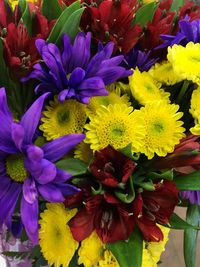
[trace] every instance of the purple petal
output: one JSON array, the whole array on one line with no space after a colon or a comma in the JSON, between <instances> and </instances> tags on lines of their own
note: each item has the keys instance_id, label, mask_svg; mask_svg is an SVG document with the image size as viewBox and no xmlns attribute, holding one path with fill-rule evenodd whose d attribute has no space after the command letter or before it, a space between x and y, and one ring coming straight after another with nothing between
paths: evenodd
<instances>
[{"instance_id":1,"label":"purple petal","mask_svg":"<svg viewBox=\"0 0 200 267\"><path fill-rule=\"evenodd\" d=\"M69 151L75 146L82 141L85 137L85 135L83 134L70 134L56 139L44 145L42 148L44 152L44 157L52 162L56 162L58 160L65 154Z\"/></svg>"},{"instance_id":2,"label":"purple petal","mask_svg":"<svg viewBox=\"0 0 200 267\"><path fill-rule=\"evenodd\" d=\"M27 202L23 196L22 195L21 208L21 216L22 222L26 230L26 232L29 238L33 243L34 244L38 244L38 202L37 200L31 204Z\"/></svg>"},{"instance_id":3,"label":"purple petal","mask_svg":"<svg viewBox=\"0 0 200 267\"><path fill-rule=\"evenodd\" d=\"M67 196L75 194L81 190L76 187L72 185L68 184L58 184L57 186L60 190L62 192L63 196Z\"/></svg>"},{"instance_id":4,"label":"purple petal","mask_svg":"<svg viewBox=\"0 0 200 267\"><path fill-rule=\"evenodd\" d=\"M23 194L24 198L29 204L33 204L33 202L35 202L37 200L38 194L35 182L32 178L29 178L25 180L23 186Z\"/></svg>"},{"instance_id":5,"label":"purple petal","mask_svg":"<svg viewBox=\"0 0 200 267\"><path fill-rule=\"evenodd\" d=\"M67 99L69 99L76 96L75 90L73 89L66 89L62 91L61 91L58 96L58 100L61 102L63 102Z\"/></svg>"},{"instance_id":6,"label":"purple petal","mask_svg":"<svg viewBox=\"0 0 200 267\"><path fill-rule=\"evenodd\" d=\"M54 180L53 179L53 183L63 183L70 179L72 176L70 173L68 173L65 171L57 168L57 174Z\"/></svg>"},{"instance_id":7,"label":"purple petal","mask_svg":"<svg viewBox=\"0 0 200 267\"><path fill-rule=\"evenodd\" d=\"M5 88L1 87L3 88L0 88L0 109L5 115L11 119L12 119L12 115L9 109L7 102L7 100Z\"/></svg>"},{"instance_id":8,"label":"purple petal","mask_svg":"<svg viewBox=\"0 0 200 267\"><path fill-rule=\"evenodd\" d=\"M39 147L34 145L29 145L26 151L27 153L28 158L30 161L34 161L36 162L41 161L44 156L44 154L43 150Z\"/></svg>"},{"instance_id":9,"label":"purple petal","mask_svg":"<svg viewBox=\"0 0 200 267\"><path fill-rule=\"evenodd\" d=\"M0 225L1 225L7 220L11 220L11 217L14 211L18 198L21 191L21 184L13 182L10 186L6 193L1 199L0 202L1 211L0 214Z\"/></svg>"},{"instance_id":10,"label":"purple petal","mask_svg":"<svg viewBox=\"0 0 200 267\"><path fill-rule=\"evenodd\" d=\"M63 202L64 200L64 198L61 192L61 190L59 190L57 186L53 184L47 184L45 185L39 185L38 188L39 191L42 196L46 201L51 202Z\"/></svg>"},{"instance_id":11,"label":"purple petal","mask_svg":"<svg viewBox=\"0 0 200 267\"><path fill-rule=\"evenodd\" d=\"M40 168L41 168L41 172L39 176L35 177L34 177L37 181L39 183L43 185L44 184L46 184L54 180L56 176L57 172L56 167L53 163L45 159L44 158L41 162L41 166L37 166Z\"/></svg>"},{"instance_id":12,"label":"purple petal","mask_svg":"<svg viewBox=\"0 0 200 267\"><path fill-rule=\"evenodd\" d=\"M11 131L12 139L14 142L16 146L20 151L21 149L24 137L24 130L22 126L20 124L16 123L12 123L11 127Z\"/></svg>"},{"instance_id":13,"label":"purple petal","mask_svg":"<svg viewBox=\"0 0 200 267\"><path fill-rule=\"evenodd\" d=\"M70 40L67 34L64 34L63 37L63 47L62 60L65 71L67 72L68 68L69 61L71 57L72 53L72 47L70 43Z\"/></svg>"},{"instance_id":14,"label":"purple petal","mask_svg":"<svg viewBox=\"0 0 200 267\"><path fill-rule=\"evenodd\" d=\"M5 176L0 176L0 182L1 180L0 185L0 199L2 199L6 193L10 191L9 190L11 183L11 179Z\"/></svg>"},{"instance_id":15,"label":"purple petal","mask_svg":"<svg viewBox=\"0 0 200 267\"><path fill-rule=\"evenodd\" d=\"M74 88L78 86L81 83L85 76L85 71L81 68L77 67L76 69L72 71L69 81L69 87L74 87Z\"/></svg>"},{"instance_id":16,"label":"purple petal","mask_svg":"<svg viewBox=\"0 0 200 267\"><path fill-rule=\"evenodd\" d=\"M42 56L43 47L47 44L46 43L43 39L37 39L35 43L35 45L40 55Z\"/></svg>"},{"instance_id":17,"label":"purple petal","mask_svg":"<svg viewBox=\"0 0 200 267\"><path fill-rule=\"evenodd\" d=\"M36 130L41 116L41 112L43 107L43 104L45 100L49 95L49 93L45 93L37 99L23 116L20 123L23 127L25 132L24 141L27 145L28 144L32 143L32 140Z\"/></svg>"}]
</instances>

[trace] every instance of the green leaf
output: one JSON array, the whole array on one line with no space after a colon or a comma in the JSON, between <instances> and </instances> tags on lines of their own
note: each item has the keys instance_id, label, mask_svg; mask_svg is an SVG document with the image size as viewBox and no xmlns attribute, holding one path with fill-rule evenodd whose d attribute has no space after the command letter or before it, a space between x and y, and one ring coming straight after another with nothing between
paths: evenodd
<instances>
[{"instance_id":1,"label":"green leaf","mask_svg":"<svg viewBox=\"0 0 200 267\"><path fill-rule=\"evenodd\" d=\"M200 190L200 170L194 172L184 176L175 177L174 180L178 189L181 190Z\"/></svg>"},{"instance_id":2,"label":"green leaf","mask_svg":"<svg viewBox=\"0 0 200 267\"><path fill-rule=\"evenodd\" d=\"M198 231L193 229L188 229L184 231L184 256L186 267L195 267L196 265L196 255L197 241ZM188 206L187 212L186 219L188 223L191 223L198 227L200 218L200 207L196 204L192 204Z\"/></svg>"},{"instance_id":3,"label":"green leaf","mask_svg":"<svg viewBox=\"0 0 200 267\"><path fill-rule=\"evenodd\" d=\"M128 241L121 241L114 243L110 244L112 243L106 245L109 250L113 253L121 267L141 267L142 265L143 242L143 239L137 227L134 227L134 230Z\"/></svg>"},{"instance_id":4,"label":"green leaf","mask_svg":"<svg viewBox=\"0 0 200 267\"><path fill-rule=\"evenodd\" d=\"M49 42L56 43L60 42L60 37L61 37L63 33L67 33L71 34L76 32L77 34L80 20L80 17L84 9L82 8L80 8L80 2L78 1L76 2L73 3L73 4L66 8L64 10L58 19L51 32L47 40ZM73 15L76 11L79 11L78 17L77 14L76 12L76 15L77 16ZM73 23L72 19L76 19L75 20ZM72 17L71 17L72 15L74 16ZM72 23L71 25L69 24ZM70 18L70 22L69 20Z\"/></svg>"},{"instance_id":5,"label":"green leaf","mask_svg":"<svg viewBox=\"0 0 200 267\"><path fill-rule=\"evenodd\" d=\"M58 19L58 18L61 14L62 13L62 9L58 2L58 0L43 0L42 7L42 14L49 20L51 20Z\"/></svg>"},{"instance_id":6,"label":"green leaf","mask_svg":"<svg viewBox=\"0 0 200 267\"><path fill-rule=\"evenodd\" d=\"M7 68L4 60L3 53L3 42L1 38L0 39L0 68L1 72L0 79L0 87L10 88L9 87L9 79L10 81Z\"/></svg>"},{"instance_id":7,"label":"green leaf","mask_svg":"<svg viewBox=\"0 0 200 267\"><path fill-rule=\"evenodd\" d=\"M151 3L144 5L137 11L135 17L133 21L134 24L138 23L143 27L149 22L151 22L155 13L156 8L157 6L156 2L151 2Z\"/></svg>"},{"instance_id":8,"label":"green leaf","mask_svg":"<svg viewBox=\"0 0 200 267\"><path fill-rule=\"evenodd\" d=\"M175 12L177 12L181 6L182 7L184 4L184 0L173 0L172 3L170 10L170 11Z\"/></svg>"},{"instance_id":9,"label":"green leaf","mask_svg":"<svg viewBox=\"0 0 200 267\"><path fill-rule=\"evenodd\" d=\"M174 172L172 168L171 170L169 170L160 174L155 172L151 172L147 174L147 178L154 180L155 179L162 179L169 180L173 180Z\"/></svg>"},{"instance_id":10,"label":"green leaf","mask_svg":"<svg viewBox=\"0 0 200 267\"><path fill-rule=\"evenodd\" d=\"M87 171L87 165L82 161L78 159L71 158L67 158L57 162L56 165L59 168L69 173L73 176L82 175L86 173Z\"/></svg>"},{"instance_id":11,"label":"green leaf","mask_svg":"<svg viewBox=\"0 0 200 267\"><path fill-rule=\"evenodd\" d=\"M114 192L117 197L123 202L126 203L130 203L134 200L135 196L135 192L133 184L133 180L130 178L128 182L128 184L127 188L124 189L126 190L115 190Z\"/></svg>"},{"instance_id":12,"label":"green leaf","mask_svg":"<svg viewBox=\"0 0 200 267\"><path fill-rule=\"evenodd\" d=\"M141 187L145 189L146 190L151 191L155 191L155 187L152 181L149 181L145 182L136 182L134 183Z\"/></svg>"},{"instance_id":13,"label":"green leaf","mask_svg":"<svg viewBox=\"0 0 200 267\"><path fill-rule=\"evenodd\" d=\"M134 161L139 159L139 154L134 154L132 151L132 145L130 142L127 146L119 150L119 151L129 158L133 160L134 160Z\"/></svg>"},{"instance_id":14,"label":"green leaf","mask_svg":"<svg viewBox=\"0 0 200 267\"><path fill-rule=\"evenodd\" d=\"M170 218L168 226L167 224L166 226L173 229L178 229L182 230L183 228L183 230L188 229L200 229L200 228L189 223L185 221L177 215L178 214L173 213Z\"/></svg>"},{"instance_id":15,"label":"green leaf","mask_svg":"<svg viewBox=\"0 0 200 267\"><path fill-rule=\"evenodd\" d=\"M19 0L19 6L22 13L22 17L21 18L30 36L32 35L32 20L29 7L28 2L25 0Z\"/></svg>"}]
</instances>

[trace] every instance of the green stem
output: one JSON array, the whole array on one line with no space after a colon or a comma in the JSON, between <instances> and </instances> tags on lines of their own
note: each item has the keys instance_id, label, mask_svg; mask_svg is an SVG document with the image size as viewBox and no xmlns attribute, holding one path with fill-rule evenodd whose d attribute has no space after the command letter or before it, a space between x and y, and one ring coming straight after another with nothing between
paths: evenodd
<instances>
[{"instance_id":1,"label":"green stem","mask_svg":"<svg viewBox=\"0 0 200 267\"><path fill-rule=\"evenodd\" d=\"M177 98L177 101L175 101L179 104L181 104L183 98L189 86L190 82L191 81L185 80L181 89Z\"/></svg>"}]
</instances>

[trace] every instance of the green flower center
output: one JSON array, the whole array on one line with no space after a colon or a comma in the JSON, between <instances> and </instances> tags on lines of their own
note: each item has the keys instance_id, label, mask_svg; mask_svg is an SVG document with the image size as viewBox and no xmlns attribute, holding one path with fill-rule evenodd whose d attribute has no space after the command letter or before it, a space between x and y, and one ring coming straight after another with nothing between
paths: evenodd
<instances>
[{"instance_id":1,"label":"green flower center","mask_svg":"<svg viewBox=\"0 0 200 267\"><path fill-rule=\"evenodd\" d=\"M57 113L57 120L60 125L62 125L68 123L70 119L70 111L65 109L66 110L62 110Z\"/></svg>"},{"instance_id":2,"label":"green flower center","mask_svg":"<svg viewBox=\"0 0 200 267\"><path fill-rule=\"evenodd\" d=\"M156 132L158 133L162 133L164 131L164 127L163 124L159 123L154 123L153 127Z\"/></svg>"},{"instance_id":3,"label":"green flower center","mask_svg":"<svg viewBox=\"0 0 200 267\"><path fill-rule=\"evenodd\" d=\"M8 175L9 175L11 179L17 182L23 182L27 179L29 174L28 173L24 166L24 161L23 156L19 154L14 154L16 155L11 155L7 157L6 162L6 171Z\"/></svg>"},{"instance_id":4,"label":"green flower center","mask_svg":"<svg viewBox=\"0 0 200 267\"><path fill-rule=\"evenodd\" d=\"M125 131L124 127L121 125L114 125L116 126L112 127L111 132L111 137L114 139L119 138L123 136Z\"/></svg>"},{"instance_id":5,"label":"green flower center","mask_svg":"<svg viewBox=\"0 0 200 267\"><path fill-rule=\"evenodd\" d=\"M100 97L99 100L99 104L101 105L108 106L110 103L110 101L108 97Z\"/></svg>"}]
</instances>

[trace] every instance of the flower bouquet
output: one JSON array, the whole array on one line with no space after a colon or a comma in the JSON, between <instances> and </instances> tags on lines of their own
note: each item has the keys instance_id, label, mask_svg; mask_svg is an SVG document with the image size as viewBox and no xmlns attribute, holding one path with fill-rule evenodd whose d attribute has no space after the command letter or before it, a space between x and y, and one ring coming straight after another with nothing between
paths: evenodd
<instances>
[{"instance_id":1,"label":"flower bouquet","mask_svg":"<svg viewBox=\"0 0 200 267\"><path fill-rule=\"evenodd\" d=\"M200 215L200 7L194 2L179 0L165 0L160 2L129 0L84 0L80 1L66 0L18 0L0 0L0 190L0 223L3 245L2 254L17 261L11 266L98 267L154 267L161 262L160 257L165 247L170 229L184 229L184 258L186 267L195 267L197 238ZM183 219L174 212L176 205L187 208L187 219ZM15 239L23 244L14 250L5 242Z\"/></svg>"}]
</instances>

